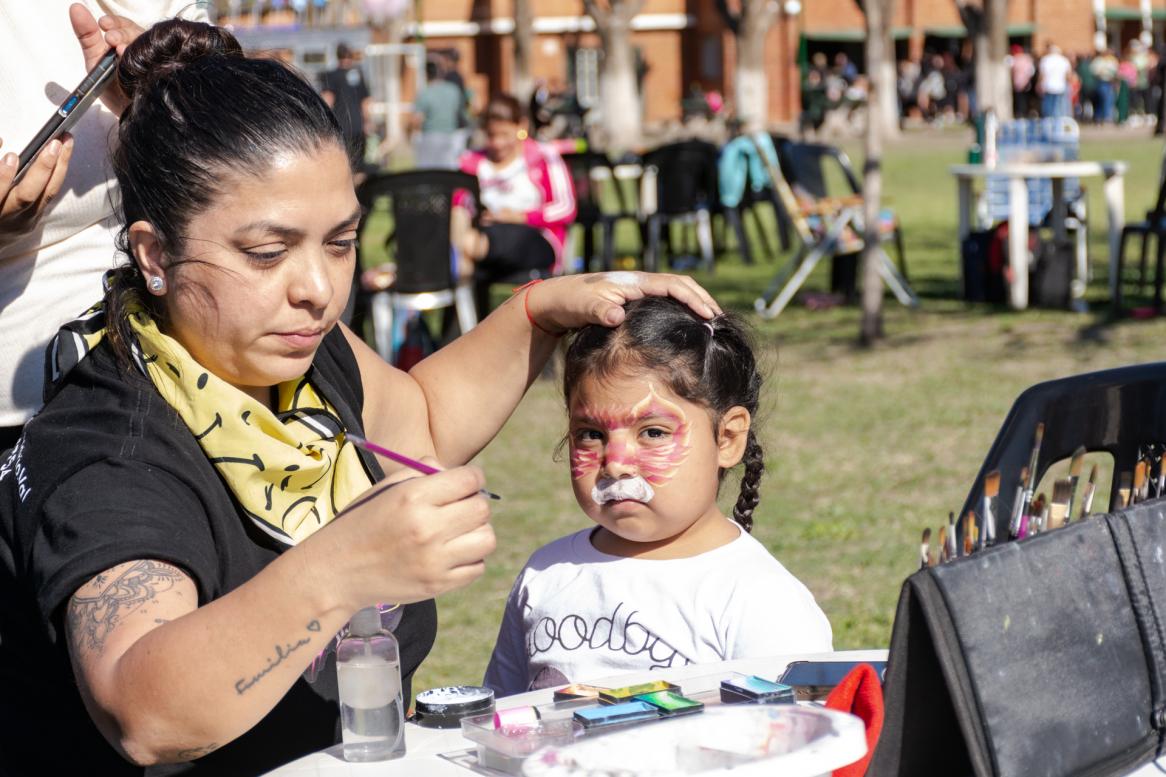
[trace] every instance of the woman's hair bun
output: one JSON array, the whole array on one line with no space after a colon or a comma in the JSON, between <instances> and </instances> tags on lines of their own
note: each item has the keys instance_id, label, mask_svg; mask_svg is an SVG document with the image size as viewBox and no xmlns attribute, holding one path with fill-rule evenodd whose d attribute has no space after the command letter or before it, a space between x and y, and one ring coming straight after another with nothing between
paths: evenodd
<instances>
[{"instance_id":1,"label":"woman's hair bun","mask_svg":"<svg viewBox=\"0 0 1166 777\"><path fill-rule=\"evenodd\" d=\"M157 23L145 31L128 46L119 61L118 72L119 83L128 98L133 99L136 94L144 93L150 85L182 69L188 65L208 55L243 56L242 48L236 38L225 29L209 24L178 19L171 19Z\"/></svg>"}]
</instances>

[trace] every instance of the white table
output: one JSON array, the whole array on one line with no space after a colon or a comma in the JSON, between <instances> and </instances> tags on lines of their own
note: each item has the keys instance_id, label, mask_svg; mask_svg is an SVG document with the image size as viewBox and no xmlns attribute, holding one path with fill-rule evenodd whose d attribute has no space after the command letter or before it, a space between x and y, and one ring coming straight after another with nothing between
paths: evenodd
<instances>
[{"instance_id":1,"label":"white table","mask_svg":"<svg viewBox=\"0 0 1166 777\"><path fill-rule=\"evenodd\" d=\"M475 747L474 743L462 737L459 729L427 729L412 723L406 723L406 756L398 760L369 763L350 763L343 760L340 745L310 754L268 773L269 777L366 777L373 775L412 777L467 777L472 773L465 768L441 757L442 753L451 753ZM626 674L594 680L595 685L620 687L650 679L665 679L676 683L689 693L698 693L719 687L719 680L734 671L775 679L791 661L804 660L880 661L887 658L887 650L864 650L817 654L786 655L762 659L745 659L712 664L694 665L655 672ZM502 709L553 702L552 690L540 690L499 699L495 708Z\"/></svg>"},{"instance_id":2,"label":"white table","mask_svg":"<svg viewBox=\"0 0 1166 777\"><path fill-rule=\"evenodd\" d=\"M1010 302L1014 309L1024 309L1028 303L1028 235L1029 227L1027 179L1051 178L1053 190L1053 226L1058 240L1064 239L1066 210L1063 194L1065 178L1102 177L1108 223L1110 296L1114 299L1118 280L1117 263L1121 233L1124 226L1124 174L1129 167L1125 162L1072 161L1045 163L1003 163L990 168L980 165L959 164L948 168L957 179L958 193L959 240L961 245L970 233L974 217L973 179L991 176L1009 177L1009 257L1012 276ZM1085 275L1079 274L1078 281L1081 285L1074 290L1077 297L1083 290Z\"/></svg>"}]
</instances>

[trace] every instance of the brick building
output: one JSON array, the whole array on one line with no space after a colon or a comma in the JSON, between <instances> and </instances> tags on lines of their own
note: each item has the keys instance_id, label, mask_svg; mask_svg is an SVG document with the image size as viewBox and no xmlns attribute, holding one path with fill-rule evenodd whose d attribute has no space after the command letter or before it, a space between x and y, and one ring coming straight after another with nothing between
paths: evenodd
<instances>
[{"instance_id":1,"label":"brick building","mask_svg":"<svg viewBox=\"0 0 1166 777\"><path fill-rule=\"evenodd\" d=\"M705 90L713 89L733 98L734 40L713 0L647 0L633 23L633 40L642 62L643 114L648 123L680 118L682 98L695 83ZM409 25L407 39L433 49L458 51L461 72L479 104L494 92L512 88L513 0L424 0L415 4L417 15ZM766 49L771 122L790 121L799 111L800 65L815 52L844 52L861 65L863 58L864 21L855 0L770 0L779 3L779 14L769 33ZM1052 41L1068 52L1092 51L1099 31L1110 47L1118 48L1147 31L1161 44L1166 17L1166 0L1009 0L1008 33L1011 41L1041 50ZM597 101L601 48L592 20L584 14L582 0L532 0L535 38L531 61L533 77L575 85L582 102ZM893 31L897 58L917 58L927 51L961 50L967 38L953 0L895 0ZM332 52L321 49L316 62L326 63ZM289 18L268 15L278 23ZM407 84L404 93L407 99L413 90Z\"/></svg>"}]
</instances>

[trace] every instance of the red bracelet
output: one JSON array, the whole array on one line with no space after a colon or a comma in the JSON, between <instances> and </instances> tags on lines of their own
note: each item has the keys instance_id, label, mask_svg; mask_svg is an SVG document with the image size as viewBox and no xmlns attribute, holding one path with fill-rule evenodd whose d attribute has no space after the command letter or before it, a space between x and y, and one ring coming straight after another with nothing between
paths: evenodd
<instances>
[{"instance_id":1,"label":"red bracelet","mask_svg":"<svg viewBox=\"0 0 1166 777\"><path fill-rule=\"evenodd\" d=\"M532 327L546 334L556 337L562 337L566 332L566 330L558 332L551 331L538 324L532 316L528 306L530 290L534 285L541 283L544 279L535 279L513 289L512 293L516 294L520 292L525 292L523 296L523 308L526 316Z\"/></svg>"}]
</instances>

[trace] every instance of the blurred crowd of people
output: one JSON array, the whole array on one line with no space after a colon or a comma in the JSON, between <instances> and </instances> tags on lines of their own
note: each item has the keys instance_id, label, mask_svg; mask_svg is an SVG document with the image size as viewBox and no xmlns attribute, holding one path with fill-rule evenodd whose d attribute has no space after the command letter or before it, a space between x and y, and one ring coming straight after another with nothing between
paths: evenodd
<instances>
[{"instance_id":1,"label":"blurred crowd of people","mask_svg":"<svg viewBox=\"0 0 1166 777\"><path fill-rule=\"evenodd\" d=\"M1093 53L1063 53L1057 45L1051 43L1038 55L1018 43L1011 46L1006 61L1013 89L1013 112L1016 117L1070 116L1082 123L1146 125L1155 123L1160 113L1166 76L1166 55L1133 38L1120 53L1107 49ZM970 52L951 49L942 52L926 51L919 59L901 59L897 64L897 93L902 120L942 125L966 122L977 114L974 67ZM799 124L802 133L820 131L832 111L845 116L865 105L868 79L845 53L838 52L831 62L823 52L813 54L802 81L802 112Z\"/></svg>"}]
</instances>

